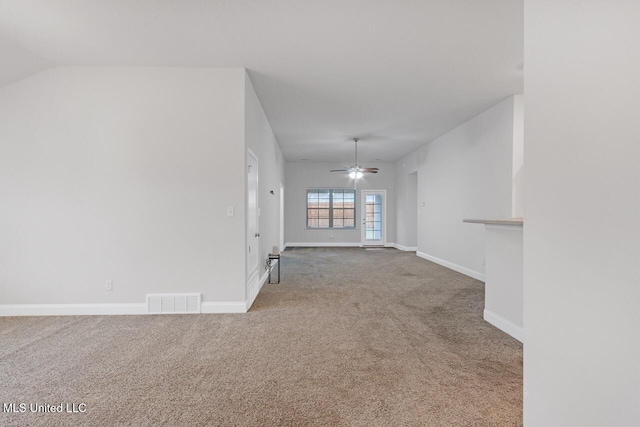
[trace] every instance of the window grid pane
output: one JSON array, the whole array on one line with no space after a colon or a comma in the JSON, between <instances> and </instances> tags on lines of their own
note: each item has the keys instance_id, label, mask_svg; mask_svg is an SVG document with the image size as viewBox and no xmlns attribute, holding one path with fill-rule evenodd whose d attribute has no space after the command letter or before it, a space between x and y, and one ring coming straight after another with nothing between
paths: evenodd
<instances>
[{"instance_id":1,"label":"window grid pane","mask_svg":"<svg viewBox=\"0 0 640 427\"><path fill-rule=\"evenodd\" d=\"M307 228L355 228L355 190L343 189L307 189Z\"/></svg>"},{"instance_id":2,"label":"window grid pane","mask_svg":"<svg viewBox=\"0 0 640 427\"><path fill-rule=\"evenodd\" d=\"M380 195L366 195L365 202L365 238L368 240L382 240L382 200Z\"/></svg>"}]
</instances>

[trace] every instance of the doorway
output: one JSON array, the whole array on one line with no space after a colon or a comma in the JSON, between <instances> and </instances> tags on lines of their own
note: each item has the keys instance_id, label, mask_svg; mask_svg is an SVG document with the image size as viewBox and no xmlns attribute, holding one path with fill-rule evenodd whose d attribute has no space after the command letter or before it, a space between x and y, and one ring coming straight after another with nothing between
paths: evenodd
<instances>
[{"instance_id":1,"label":"doorway","mask_svg":"<svg viewBox=\"0 0 640 427\"><path fill-rule=\"evenodd\" d=\"M362 246L384 246L386 239L386 190L362 190L361 197L362 197L361 208L362 221L361 242Z\"/></svg>"},{"instance_id":2,"label":"doorway","mask_svg":"<svg viewBox=\"0 0 640 427\"><path fill-rule=\"evenodd\" d=\"M406 218L404 242L398 242L405 246L407 250L417 250L417 242L418 205L418 193L417 189L418 185L418 172L413 172L407 176L406 197Z\"/></svg>"},{"instance_id":3,"label":"doorway","mask_svg":"<svg viewBox=\"0 0 640 427\"><path fill-rule=\"evenodd\" d=\"M280 205L280 228L279 249L281 252L285 250L284 229L284 185L280 182L280 201L279 199Z\"/></svg>"}]
</instances>

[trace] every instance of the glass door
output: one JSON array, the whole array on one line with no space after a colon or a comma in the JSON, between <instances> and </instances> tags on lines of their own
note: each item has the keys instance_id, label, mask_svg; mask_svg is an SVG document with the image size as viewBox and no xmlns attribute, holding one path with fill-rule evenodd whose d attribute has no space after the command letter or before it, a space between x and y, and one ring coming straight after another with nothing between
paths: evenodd
<instances>
[{"instance_id":1,"label":"glass door","mask_svg":"<svg viewBox=\"0 0 640 427\"><path fill-rule=\"evenodd\" d=\"M385 242L386 215L385 206L385 199L386 191L382 190L363 190L362 193L362 246L383 246Z\"/></svg>"}]
</instances>

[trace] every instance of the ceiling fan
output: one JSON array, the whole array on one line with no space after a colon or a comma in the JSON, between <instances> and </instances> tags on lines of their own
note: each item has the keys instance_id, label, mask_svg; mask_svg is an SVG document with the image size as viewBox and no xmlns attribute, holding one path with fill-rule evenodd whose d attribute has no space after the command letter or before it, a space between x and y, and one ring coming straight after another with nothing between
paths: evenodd
<instances>
[{"instance_id":1,"label":"ceiling fan","mask_svg":"<svg viewBox=\"0 0 640 427\"><path fill-rule=\"evenodd\" d=\"M355 145L355 160L354 165L350 167L346 167L342 169L338 169L330 170L330 172L347 172L350 178L355 179L363 178L362 177L364 173L378 173L379 169L377 168L362 168L357 162L357 143L360 138L353 138Z\"/></svg>"}]
</instances>

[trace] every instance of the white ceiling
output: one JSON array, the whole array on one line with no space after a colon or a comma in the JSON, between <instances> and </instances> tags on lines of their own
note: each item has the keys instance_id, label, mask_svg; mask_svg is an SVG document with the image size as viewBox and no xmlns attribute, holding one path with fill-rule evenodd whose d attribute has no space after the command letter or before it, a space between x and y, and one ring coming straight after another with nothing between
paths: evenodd
<instances>
[{"instance_id":1,"label":"white ceiling","mask_svg":"<svg viewBox=\"0 0 640 427\"><path fill-rule=\"evenodd\" d=\"M246 67L287 160L350 161L353 155L352 137L360 136L359 152L361 161L394 161L514 93L523 91L523 0L285 0L0 0L0 84L4 84L54 65L112 65Z\"/></svg>"}]
</instances>

